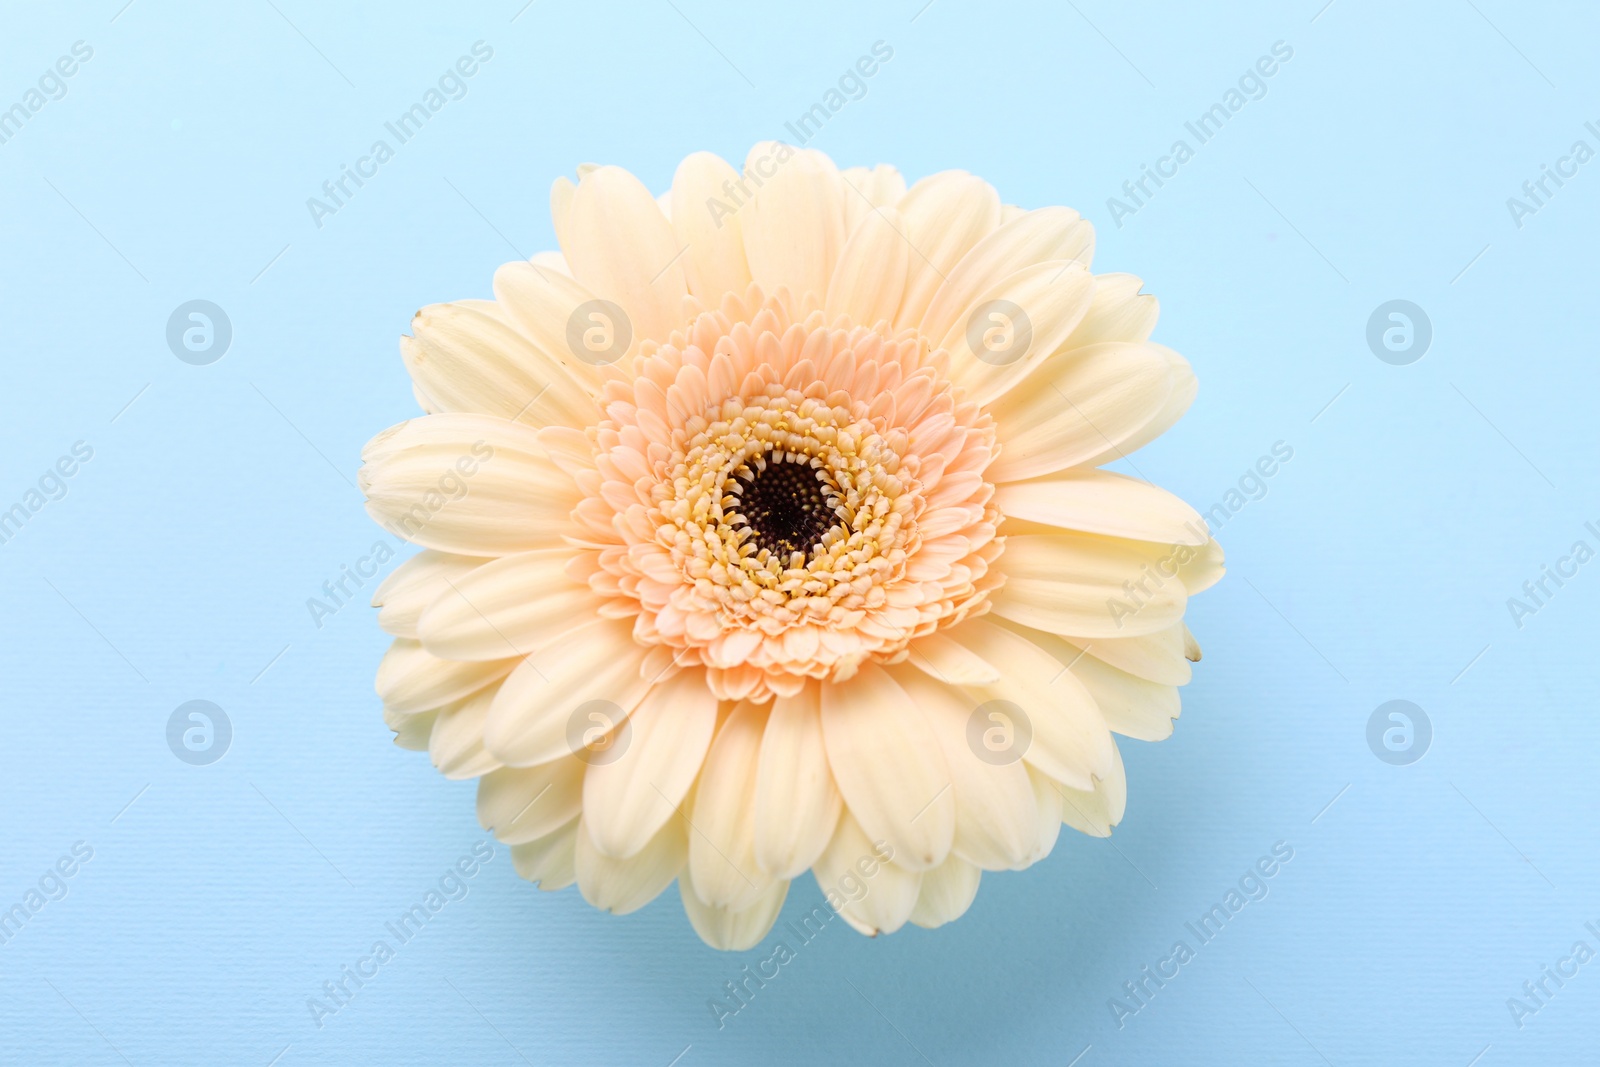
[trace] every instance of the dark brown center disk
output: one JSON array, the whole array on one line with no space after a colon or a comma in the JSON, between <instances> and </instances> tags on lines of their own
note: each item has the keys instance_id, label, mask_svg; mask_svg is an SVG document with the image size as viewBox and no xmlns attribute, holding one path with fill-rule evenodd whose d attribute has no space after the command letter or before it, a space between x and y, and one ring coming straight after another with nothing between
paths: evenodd
<instances>
[{"instance_id":1,"label":"dark brown center disk","mask_svg":"<svg viewBox=\"0 0 1600 1067\"><path fill-rule=\"evenodd\" d=\"M808 553L839 520L828 498L830 486L820 471L806 464L769 459L765 469L756 471L752 480L739 479L741 486L738 509L752 533L756 547L767 549L776 556L786 557L795 552Z\"/></svg>"}]
</instances>

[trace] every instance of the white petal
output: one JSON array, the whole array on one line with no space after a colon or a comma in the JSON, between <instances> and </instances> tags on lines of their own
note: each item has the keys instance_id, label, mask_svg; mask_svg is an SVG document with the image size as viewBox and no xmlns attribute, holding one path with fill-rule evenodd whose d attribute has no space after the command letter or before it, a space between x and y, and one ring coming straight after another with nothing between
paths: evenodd
<instances>
[{"instance_id":1,"label":"white petal","mask_svg":"<svg viewBox=\"0 0 1600 1067\"><path fill-rule=\"evenodd\" d=\"M985 869L1018 869L1028 863L1038 836L1036 803L1020 756L1011 762L996 763L994 755L984 759L973 747L971 720L980 703L959 690L902 668L895 675L921 711L927 716L941 745L951 775L955 809L955 833L951 852ZM984 717L981 721L982 731L1015 725ZM984 733L978 734L978 743L983 744Z\"/></svg>"},{"instance_id":2,"label":"white petal","mask_svg":"<svg viewBox=\"0 0 1600 1067\"><path fill-rule=\"evenodd\" d=\"M529 658L506 678L491 708L484 742L491 753L510 766L530 766L580 751L585 746L581 741L597 724L603 731L620 726L651 686L639 673L647 651L632 639L631 623L603 619L578 626Z\"/></svg>"},{"instance_id":3,"label":"white petal","mask_svg":"<svg viewBox=\"0 0 1600 1067\"><path fill-rule=\"evenodd\" d=\"M586 829L586 817L580 821L576 844L575 869L580 892L591 906L620 915L635 911L649 903L677 878L686 861L688 848L682 819L676 817L669 820L638 850L624 860L608 856L596 847Z\"/></svg>"},{"instance_id":4,"label":"white petal","mask_svg":"<svg viewBox=\"0 0 1600 1067\"><path fill-rule=\"evenodd\" d=\"M909 662L947 685L965 686L990 684L999 680L998 671L966 647L942 632L936 631L913 641L910 646Z\"/></svg>"},{"instance_id":5,"label":"white petal","mask_svg":"<svg viewBox=\"0 0 1600 1067\"><path fill-rule=\"evenodd\" d=\"M981 617L951 628L951 637L966 644L1000 671L1001 680L993 685L969 689L979 704L992 700L1007 702L1015 707L998 709L1010 716L1024 717L1032 733L1023 755L1025 760L1042 768L1054 778L1081 788L1091 788L1092 776L1109 774L1113 747L1107 724L1087 690L1055 658L1021 635Z\"/></svg>"},{"instance_id":6,"label":"white petal","mask_svg":"<svg viewBox=\"0 0 1600 1067\"><path fill-rule=\"evenodd\" d=\"M1046 633L1031 630L1026 632L1027 639L1053 656L1091 695L1110 729L1116 733L1146 741L1161 741L1172 734L1173 722L1180 714L1180 698L1176 688L1137 677L1113 666L1091 654L1085 654L1068 642ZM1084 642L1093 651L1096 642ZM1082 788L1082 782L1072 782L1074 788Z\"/></svg>"},{"instance_id":7,"label":"white petal","mask_svg":"<svg viewBox=\"0 0 1600 1067\"><path fill-rule=\"evenodd\" d=\"M832 836L843 803L829 768L823 739L820 709L820 686L812 680L795 697L776 696L762 736L755 787L755 863L779 878L794 878L810 867Z\"/></svg>"},{"instance_id":8,"label":"white petal","mask_svg":"<svg viewBox=\"0 0 1600 1067\"><path fill-rule=\"evenodd\" d=\"M1039 813L1038 825L1040 833L1036 846L1033 862L1048 856L1057 841L1062 823L1063 799L1059 783L1037 767L1030 765L1028 771L1030 781L1033 786Z\"/></svg>"},{"instance_id":9,"label":"white petal","mask_svg":"<svg viewBox=\"0 0 1600 1067\"><path fill-rule=\"evenodd\" d=\"M772 929L787 894L789 882L781 880L772 882L747 909L737 910L705 903L697 896L690 874L690 868L686 865L679 879L680 894L685 910L696 933L711 947L726 951L743 951L752 948Z\"/></svg>"},{"instance_id":10,"label":"white petal","mask_svg":"<svg viewBox=\"0 0 1600 1067\"><path fill-rule=\"evenodd\" d=\"M703 669L690 667L653 687L629 718L629 738L626 749L612 760L593 762L584 780L584 811L588 834L598 851L614 857L630 857L640 850L662 826L674 817L700 769L710 745L717 722L717 701L706 683Z\"/></svg>"},{"instance_id":11,"label":"white petal","mask_svg":"<svg viewBox=\"0 0 1600 1067\"><path fill-rule=\"evenodd\" d=\"M391 635L418 638L417 625L424 610L455 581L489 561L488 557L462 556L425 549L397 566L374 592L371 603L379 609L378 624Z\"/></svg>"},{"instance_id":12,"label":"white petal","mask_svg":"<svg viewBox=\"0 0 1600 1067\"><path fill-rule=\"evenodd\" d=\"M554 891L566 888L576 880L575 851L579 820L575 817L562 827L543 837L513 846L511 850L513 866L519 876L536 884L541 890Z\"/></svg>"},{"instance_id":13,"label":"white petal","mask_svg":"<svg viewBox=\"0 0 1600 1067\"><path fill-rule=\"evenodd\" d=\"M709 904L740 910L753 906L768 889L774 878L760 869L755 859L755 781L762 735L768 713L764 707L741 701L719 730L706 757L693 795L689 852L689 866L698 897Z\"/></svg>"},{"instance_id":14,"label":"white petal","mask_svg":"<svg viewBox=\"0 0 1600 1067\"><path fill-rule=\"evenodd\" d=\"M900 328L919 325L937 289L966 253L1000 225L1000 205L997 193L987 182L962 171L945 171L919 180L896 205L907 222L906 236L915 251L910 261L906 293L894 325Z\"/></svg>"},{"instance_id":15,"label":"white petal","mask_svg":"<svg viewBox=\"0 0 1600 1067\"><path fill-rule=\"evenodd\" d=\"M892 207L902 199L906 191L905 181L896 168L885 164L873 168L855 167L842 170L840 174L845 186L843 198L845 233L852 233L866 214L878 207Z\"/></svg>"},{"instance_id":16,"label":"white petal","mask_svg":"<svg viewBox=\"0 0 1600 1067\"><path fill-rule=\"evenodd\" d=\"M431 761L448 779L460 779L477 777L500 768L500 762L487 752L483 744L483 730L494 693L492 689L486 688L462 700L440 709L430 736L429 749Z\"/></svg>"},{"instance_id":17,"label":"white petal","mask_svg":"<svg viewBox=\"0 0 1600 1067\"><path fill-rule=\"evenodd\" d=\"M1126 803L1126 782L1124 766L1119 752L1114 749L1115 757L1111 773L1106 779L1096 781L1093 791L1086 792L1061 785L1057 785L1062 797L1062 822L1090 836L1109 837L1113 827L1119 823L1124 815Z\"/></svg>"},{"instance_id":18,"label":"white petal","mask_svg":"<svg viewBox=\"0 0 1600 1067\"><path fill-rule=\"evenodd\" d=\"M1109 273L1095 276L1093 301L1090 309L1069 340L1067 345L1074 347L1107 342L1141 342L1147 340L1153 331L1159 315L1159 304L1156 297L1139 293L1144 282L1133 274Z\"/></svg>"},{"instance_id":19,"label":"white petal","mask_svg":"<svg viewBox=\"0 0 1600 1067\"><path fill-rule=\"evenodd\" d=\"M1212 587L1222 578L1226 571L1224 554L1221 546L1213 539L1202 547L1194 557L1180 566L1179 576L1191 597Z\"/></svg>"},{"instance_id":20,"label":"white petal","mask_svg":"<svg viewBox=\"0 0 1600 1067\"><path fill-rule=\"evenodd\" d=\"M1094 241L1093 226L1068 207L1050 207L1027 213L1003 225L977 243L941 283L921 322L921 329L927 337L943 337L958 324L961 314L978 302L981 295L1021 269L1043 262L1075 260L1088 267Z\"/></svg>"},{"instance_id":21,"label":"white petal","mask_svg":"<svg viewBox=\"0 0 1600 1067\"><path fill-rule=\"evenodd\" d=\"M922 875L917 871L910 871L887 858L895 853L888 842L871 840L848 810L842 815L838 828L813 868L815 878L829 904L857 930L870 936L895 932L907 921L917 901Z\"/></svg>"},{"instance_id":22,"label":"white petal","mask_svg":"<svg viewBox=\"0 0 1600 1067\"><path fill-rule=\"evenodd\" d=\"M745 168L763 180L750 203L740 209L747 258L752 277L769 294L784 286L797 298L811 292L820 301L828 290L828 284L845 240L843 198L847 191L831 159L819 152L766 141L752 147Z\"/></svg>"},{"instance_id":23,"label":"white petal","mask_svg":"<svg viewBox=\"0 0 1600 1067\"><path fill-rule=\"evenodd\" d=\"M1092 274L1078 262L1047 261L1023 268L980 293L951 326L940 346L949 353L952 380L964 388L975 403L987 404L1026 381L1031 372L1061 347L1090 306Z\"/></svg>"},{"instance_id":24,"label":"white petal","mask_svg":"<svg viewBox=\"0 0 1600 1067\"><path fill-rule=\"evenodd\" d=\"M566 274L536 260L532 262L517 261L505 264L496 271L493 281L493 291L502 316L515 326L544 359L559 365L570 378L592 389L598 387L603 379L602 365L592 352L573 350L569 329L580 307L596 299L596 295Z\"/></svg>"},{"instance_id":25,"label":"white petal","mask_svg":"<svg viewBox=\"0 0 1600 1067\"><path fill-rule=\"evenodd\" d=\"M1086 534L1065 534L1008 536L999 565L1006 575L1006 584L990 596L994 612L1002 617L1047 632L1078 637L1136 636L1178 624L1188 603L1186 587L1178 577L1178 556L1193 549Z\"/></svg>"},{"instance_id":26,"label":"white petal","mask_svg":"<svg viewBox=\"0 0 1600 1067\"><path fill-rule=\"evenodd\" d=\"M397 535L435 549L469 555L495 556L559 544L577 497L573 481L550 462L533 428L481 415L455 413L423 416L380 433L364 448L360 484L367 497L367 513Z\"/></svg>"},{"instance_id":27,"label":"white petal","mask_svg":"<svg viewBox=\"0 0 1600 1067\"><path fill-rule=\"evenodd\" d=\"M1166 400L1138 430L1125 438L1119 438L1095 455L1081 461L1083 466L1097 466L1125 457L1154 440L1175 424L1190 407L1197 393L1198 383L1190 364L1177 353L1159 346L1153 346L1168 360L1171 388Z\"/></svg>"},{"instance_id":28,"label":"white petal","mask_svg":"<svg viewBox=\"0 0 1600 1067\"><path fill-rule=\"evenodd\" d=\"M689 248L683 260L689 292L710 308L718 307L725 293L743 294L752 279L745 254L740 212L729 201L728 186L741 178L730 164L710 152L697 152L685 158L676 171L672 190L674 201L681 206L671 220L677 246Z\"/></svg>"},{"instance_id":29,"label":"white petal","mask_svg":"<svg viewBox=\"0 0 1600 1067\"><path fill-rule=\"evenodd\" d=\"M829 765L845 802L870 838L886 840L894 849L896 863L915 871L941 863L949 851L954 834L954 807L950 793L950 776L938 741L925 718L899 685L877 664L868 662L849 681L822 685L821 717Z\"/></svg>"},{"instance_id":30,"label":"white petal","mask_svg":"<svg viewBox=\"0 0 1600 1067\"><path fill-rule=\"evenodd\" d=\"M568 577L564 568L574 555L571 548L539 549L497 559L460 578L451 580L445 593L439 596L422 616L418 628L424 647L440 657L465 660L532 655L583 621L598 618L602 601L590 588Z\"/></svg>"},{"instance_id":31,"label":"white petal","mask_svg":"<svg viewBox=\"0 0 1600 1067\"><path fill-rule=\"evenodd\" d=\"M506 844L519 844L548 835L574 819L581 812L584 765L575 757L567 757L529 768L503 768L483 776L479 782L475 808L479 823Z\"/></svg>"},{"instance_id":32,"label":"white petal","mask_svg":"<svg viewBox=\"0 0 1600 1067\"><path fill-rule=\"evenodd\" d=\"M857 324L874 325L880 321L891 321L900 304L907 275L910 247L903 235L904 221L896 210L888 208L867 215L846 242L828 287L824 308L830 320L841 314L849 316Z\"/></svg>"},{"instance_id":33,"label":"white petal","mask_svg":"<svg viewBox=\"0 0 1600 1067\"><path fill-rule=\"evenodd\" d=\"M1032 479L998 485L993 502L1005 516L1073 530L1174 545L1200 546L1210 539L1203 520L1193 508L1173 494L1142 481L1119 474L1093 469L1075 468Z\"/></svg>"},{"instance_id":34,"label":"white petal","mask_svg":"<svg viewBox=\"0 0 1600 1067\"><path fill-rule=\"evenodd\" d=\"M432 731L436 723L438 710L432 709L418 713L398 713L389 708L384 708L384 722L395 732L394 741L398 747L413 751L427 751L430 743Z\"/></svg>"},{"instance_id":35,"label":"white petal","mask_svg":"<svg viewBox=\"0 0 1600 1067\"><path fill-rule=\"evenodd\" d=\"M959 918L968 910L978 891L981 875L981 869L952 854L942 865L923 873L918 901L909 919L916 925L926 928L934 928Z\"/></svg>"},{"instance_id":36,"label":"white petal","mask_svg":"<svg viewBox=\"0 0 1600 1067\"><path fill-rule=\"evenodd\" d=\"M490 685L511 672L518 660L510 659L468 663L442 660L426 652L419 643L410 639L396 638L381 661L376 674L375 689L385 705L402 713L423 711L451 703Z\"/></svg>"},{"instance_id":37,"label":"white petal","mask_svg":"<svg viewBox=\"0 0 1600 1067\"><path fill-rule=\"evenodd\" d=\"M662 341L683 324L683 298L687 292L683 268L671 226L650 193L636 177L619 167L605 165L583 175L572 198L566 234L562 239L562 250L578 281L601 298L619 304L629 317L634 343L646 339Z\"/></svg>"},{"instance_id":38,"label":"white petal","mask_svg":"<svg viewBox=\"0 0 1600 1067\"><path fill-rule=\"evenodd\" d=\"M1186 654L1185 627L1180 624L1137 637L1066 640L1067 644L1088 651L1090 655L1120 670L1164 686L1186 685L1192 676L1192 668Z\"/></svg>"},{"instance_id":39,"label":"white petal","mask_svg":"<svg viewBox=\"0 0 1600 1067\"><path fill-rule=\"evenodd\" d=\"M1159 345L1118 343L1072 349L1050 356L1018 387L998 399L993 409L1002 455L988 468L987 479L996 483L1024 479L1080 465L1105 454L1117 454L1166 407L1175 383L1175 369Z\"/></svg>"},{"instance_id":40,"label":"white petal","mask_svg":"<svg viewBox=\"0 0 1600 1067\"><path fill-rule=\"evenodd\" d=\"M463 301L431 305L418 312L412 320L413 337L401 337L401 354L410 375L440 410L483 413L536 426L569 424L591 418L597 406L589 393L554 360L502 319L493 301Z\"/></svg>"}]
</instances>

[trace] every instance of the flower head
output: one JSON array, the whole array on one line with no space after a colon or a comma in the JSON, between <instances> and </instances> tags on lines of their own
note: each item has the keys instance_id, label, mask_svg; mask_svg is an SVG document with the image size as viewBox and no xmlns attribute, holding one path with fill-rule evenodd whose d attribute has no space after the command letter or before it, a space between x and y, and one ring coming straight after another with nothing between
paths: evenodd
<instances>
[{"instance_id":1,"label":"flower head","mask_svg":"<svg viewBox=\"0 0 1600 1067\"><path fill-rule=\"evenodd\" d=\"M361 482L374 518L423 548L378 589L379 622L397 637L376 678L389 725L451 777L479 777L478 817L511 847L517 870L549 890L576 883L590 904L623 914L646 904L676 878L694 929L719 948L749 948L771 927L792 879L811 868L833 911L867 934L950 921L970 906L982 870L1022 869L1050 852L1062 823L1103 837L1122 816L1126 780L1112 735L1165 738L1198 650L1182 621L1187 598L1221 577L1222 555L1195 511L1162 489L1099 468L1167 430L1192 401L1196 381L1182 357L1148 341L1158 309L1131 275L1092 275L1093 228L1069 209L1004 207L990 185L961 171L933 175L908 189L892 167L840 171L820 152L760 144L743 174L708 153L687 158L660 199L618 167L587 168L552 191L560 251L500 268L493 299L426 307L400 346L425 415L383 432L367 446Z\"/></svg>"}]
</instances>

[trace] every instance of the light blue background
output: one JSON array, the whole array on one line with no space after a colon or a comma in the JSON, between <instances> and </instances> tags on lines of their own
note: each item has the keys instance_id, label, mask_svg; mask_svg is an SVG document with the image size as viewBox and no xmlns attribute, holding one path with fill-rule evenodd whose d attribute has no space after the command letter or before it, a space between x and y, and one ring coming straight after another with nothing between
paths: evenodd
<instances>
[{"instance_id":1,"label":"light blue background","mask_svg":"<svg viewBox=\"0 0 1600 1067\"><path fill-rule=\"evenodd\" d=\"M1519 1030L1505 1004L1600 919L1594 678L1600 563L1592 563L1518 630L1505 603L1599 519L1594 314L1600 162L1592 162L1519 230L1504 202L1599 119L1593 13L1578 3L1272 3L999 5L971 0L790 6L651 0L625 6L552 1L430 4L104 2L10 7L0 39L0 107L81 39L95 56L0 152L1 506L10 506L78 439L95 455L0 553L5 742L0 907L10 906L78 839L95 857L0 953L0 1059L23 1064L671 1063L1102 1064L1542 1064L1587 1061L1600 1017L1600 962L1590 963ZM895 55L814 142L843 165L895 162L911 179L951 166L984 174L1010 203L1075 205L1099 227L1098 269L1137 272L1164 305L1156 337L1193 361L1202 389L1189 417L1134 459L1138 471L1206 510L1279 440L1295 455L1221 531L1231 575L1190 607L1205 654L1171 740L1124 744L1131 793L1125 821L1109 842L1065 832L1051 857L1025 873L988 876L970 913L952 926L868 941L835 924L719 1032L705 1004L748 961L701 945L671 890L642 913L618 920L515 879L506 848L344 1010L317 1029L305 1003L479 839L472 790L389 743L371 680L386 640L362 603L314 627L304 602L380 538L352 485L362 443L416 410L394 341L423 303L486 295L497 264L551 246L548 183L583 161L617 162L664 189L680 157L702 148L736 159L814 103L878 39ZM495 57L343 210L316 229L304 203L480 38ZM1296 850L1271 887L1119 1031L1106 1004L1280 839ZM1105 203L1279 39L1295 56L1139 213L1115 228ZM207 768L175 760L163 736L172 709L196 697L224 706L235 728L230 752ZM1431 751L1408 768L1380 763L1364 740L1372 709L1395 697L1421 704L1435 728ZM179 363L163 339L170 311L196 297L227 309L233 348L211 367ZM1394 297L1426 308L1435 338L1420 363L1390 367L1366 348L1368 314ZM789 916L816 902L809 878L790 893Z\"/></svg>"}]
</instances>

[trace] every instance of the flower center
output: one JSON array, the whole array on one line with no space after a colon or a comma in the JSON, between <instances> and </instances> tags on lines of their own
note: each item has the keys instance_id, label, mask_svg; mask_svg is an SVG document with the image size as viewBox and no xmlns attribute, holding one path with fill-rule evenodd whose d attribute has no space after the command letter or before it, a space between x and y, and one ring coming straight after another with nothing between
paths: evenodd
<instances>
[{"instance_id":1,"label":"flower center","mask_svg":"<svg viewBox=\"0 0 1600 1067\"><path fill-rule=\"evenodd\" d=\"M808 555L839 522L837 490L817 459L772 451L741 468L730 486L734 522L748 529L756 547L784 560L796 553Z\"/></svg>"}]
</instances>

